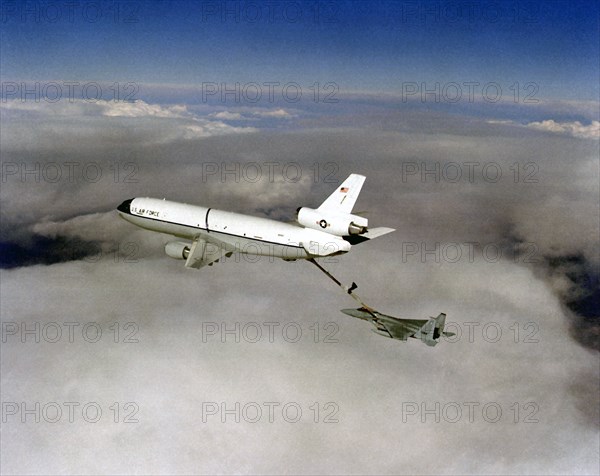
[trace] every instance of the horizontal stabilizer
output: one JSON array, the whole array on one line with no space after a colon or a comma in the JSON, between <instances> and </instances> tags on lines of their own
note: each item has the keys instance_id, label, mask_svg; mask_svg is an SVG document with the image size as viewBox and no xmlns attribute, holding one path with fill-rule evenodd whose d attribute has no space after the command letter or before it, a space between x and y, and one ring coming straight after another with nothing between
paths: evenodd
<instances>
[{"instance_id":1,"label":"horizontal stabilizer","mask_svg":"<svg viewBox=\"0 0 600 476\"><path fill-rule=\"evenodd\" d=\"M386 227L375 227L377 228L372 228L362 235L368 239L373 239L395 231L395 229Z\"/></svg>"},{"instance_id":2,"label":"horizontal stabilizer","mask_svg":"<svg viewBox=\"0 0 600 476\"><path fill-rule=\"evenodd\" d=\"M350 235L342 237L351 244L353 245L361 243L368 240L376 238L395 231L395 229L386 227L378 227L374 228L371 228L365 233L358 235Z\"/></svg>"}]
</instances>

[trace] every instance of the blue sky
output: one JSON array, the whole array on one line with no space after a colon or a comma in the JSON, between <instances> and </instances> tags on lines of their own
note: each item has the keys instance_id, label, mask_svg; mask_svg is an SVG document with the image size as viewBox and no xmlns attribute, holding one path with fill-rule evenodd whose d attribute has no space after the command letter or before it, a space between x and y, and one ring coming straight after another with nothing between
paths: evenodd
<instances>
[{"instance_id":1,"label":"blue sky","mask_svg":"<svg viewBox=\"0 0 600 476\"><path fill-rule=\"evenodd\" d=\"M295 81L301 84L334 81L345 91L399 92L402 82L496 82L506 88L515 83L534 82L540 86L539 97L597 101L599 71L598 2L427 2L423 1L369 2L216 2L101 2L99 11L60 2L3 2L1 24L1 80L125 81L177 85L216 81L236 82Z\"/></svg>"}]
</instances>

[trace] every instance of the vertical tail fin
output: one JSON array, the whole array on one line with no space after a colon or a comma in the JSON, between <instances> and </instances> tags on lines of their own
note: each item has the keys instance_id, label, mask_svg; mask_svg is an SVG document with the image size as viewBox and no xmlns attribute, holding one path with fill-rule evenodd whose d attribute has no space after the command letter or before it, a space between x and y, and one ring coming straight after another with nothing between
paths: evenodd
<instances>
[{"instance_id":1,"label":"vertical tail fin","mask_svg":"<svg viewBox=\"0 0 600 476\"><path fill-rule=\"evenodd\" d=\"M318 210L328 210L350 214L359 195L366 177L358 174L351 174L318 208Z\"/></svg>"},{"instance_id":2,"label":"vertical tail fin","mask_svg":"<svg viewBox=\"0 0 600 476\"><path fill-rule=\"evenodd\" d=\"M446 314L444 313L440 313L434 320L435 324L434 333L433 337L435 338L433 339L438 339L443 333L443 332L445 325Z\"/></svg>"},{"instance_id":3,"label":"vertical tail fin","mask_svg":"<svg viewBox=\"0 0 600 476\"><path fill-rule=\"evenodd\" d=\"M450 333L444 333L443 329L444 330L446 315L445 313L440 313L437 317L431 319L421 328L420 332L421 336L421 340L428 346L435 346L437 343L441 335L445 335L447 336L455 334Z\"/></svg>"},{"instance_id":4,"label":"vertical tail fin","mask_svg":"<svg viewBox=\"0 0 600 476\"><path fill-rule=\"evenodd\" d=\"M429 346L436 346L437 342L434 337L435 331L435 320L431 319L424 324L420 330L420 335L422 342Z\"/></svg>"}]
</instances>

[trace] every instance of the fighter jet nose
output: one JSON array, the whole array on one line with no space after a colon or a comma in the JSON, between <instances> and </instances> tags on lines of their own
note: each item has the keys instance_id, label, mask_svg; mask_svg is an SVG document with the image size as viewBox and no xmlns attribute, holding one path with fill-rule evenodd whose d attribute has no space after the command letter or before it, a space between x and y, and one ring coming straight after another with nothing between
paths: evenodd
<instances>
[{"instance_id":1,"label":"fighter jet nose","mask_svg":"<svg viewBox=\"0 0 600 476\"><path fill-rule=\"evenodd\" d=\"M118 211L122 213L130 214L130 208L131 202L135 199L131 198L133 199L126 200L120 204L117 208Z\"/></svg>"}]
</instances>

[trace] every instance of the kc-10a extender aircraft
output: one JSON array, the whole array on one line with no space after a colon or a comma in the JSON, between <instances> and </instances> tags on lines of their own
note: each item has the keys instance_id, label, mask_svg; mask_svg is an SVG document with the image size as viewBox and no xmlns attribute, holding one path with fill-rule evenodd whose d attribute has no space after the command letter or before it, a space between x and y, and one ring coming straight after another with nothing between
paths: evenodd
<instances>
[{"instance_id":1,"label":"kc-10a extender aircraft","mask_svg":"<svg viewBox=\"0 0 600 476\"><path fill-rule=\"evenodd\" d=\"M171 241L166 244L165 253L172 258L185 260L185 267L198 269L216 262L224 256L228 257L235 252L280 258L284 260L309 259L331 256L349 252L352 245L390 233L395 229L383 227L368 229L368 219L351 213L365 180L364 175L352 174L316 209L302 207L298 209L297 220L300 226L268 219L153 198L135 198L124 201L116 208L122 218L142 228L175 236L192 242Z\"/></svg>"}]
</instances>

